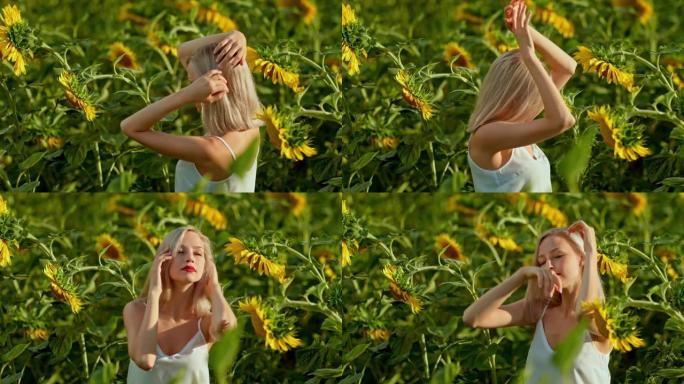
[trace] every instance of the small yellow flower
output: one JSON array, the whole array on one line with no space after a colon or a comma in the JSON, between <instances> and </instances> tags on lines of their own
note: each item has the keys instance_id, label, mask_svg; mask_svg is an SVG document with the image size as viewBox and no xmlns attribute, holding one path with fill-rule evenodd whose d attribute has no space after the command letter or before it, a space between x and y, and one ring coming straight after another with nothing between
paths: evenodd
<instances>
[{"instance_id":1,"label":"small yellow flower","mask_svg":"<svg viewBox=\"0 0 684 384\"><path fill-rule=\"evenodd\" d=\"M35 341L43 341L48 340L50 333L47 329L43 328L30 328L25 330L25 332L26 336Z\"/></svg>"},{"instance_id":2,"label":"small yellow flower","mask_svg":"<svg viewBox=\"0 0 684 384\"><path fill-rule=\"evenodd\" d=\"M453 59L454 60L452 65L457 67L474 68L474 64L472 63L472 59L470 53L464 48L456 42L450 42L445 45L444 52L444 59L447 64L451 63Z\"/></svg>"},{"instance_id":3,"label":"small yellow flower","mask_svg":"<svg viewBox=\"0 0 684 384\"><path fill-rule=\"evenodd\" d=\"M146 18L138 15L129 11L133 4L131 3L126 3L120 7L117 19L120 21L130 21L139 26L146 26L150 21Z\"/></svg>"},{"instance_id":4,"label":"small yellow flower","mask_svg":"<svg viewBox=\"0 0 684 384\"><path fill-rule=\"evenodd\" d=\"M363 336L373 341L386 341L390 338L391 334L389 330L382 328L372 328L368 329L363 329Z\"/></svg>"},{"instance_id":5,"label":"small yellow flower","mask_svg":"<svg viewBox=\"0 0 684 384\"><path fill-rule=\"evenodd\" d=\"M613 276L617 278L624 283L626 283L630 280L628 274L628 265L613 260L603 253L599 253L597 262L598 262L599 271L603 274L608 274Z\"/></svg>"},{"instance_id":6,"label":"small yellow flower","mask_svg":"<svg viewBox=\"0 0 684 384\"><path fill-rule=\"evenodd\" d=\"M530 213L541 216L548 220L553 226L558 227L563 227L567 226L567 218L565 214L557 208L554 207L542 200L535 200L527 196L526 197L526 209L528 213Z\"/></svg>"},{"instance_id":7,"label":"small yellow flower","mask_svg":"<svg viewBox=\"0 0 684 384\"><path fill-rule=\"evenodd\" d=\"M237 23L218 9L218 4L214 2L208 8L200 5L200 3L196 0L192 0L188 1L177 1L177 7L183 11L189 12L194 9L198 9L197 16L198 21L216 26L223 32L227 32L238 29Z\"/></svg>"},{"instance_id":8,"label":"small yellow flower","mask_svg":"<svg viewBox=\"0 0 684 384\"><path fill-rule=\"evenodd\" d=\"M60 137L50 136L39 136L38 139L38 143L42 148L52 150L56 150L62 148L64 144L64 139Z\"/></svg>"},{"instance_id":9,"label":"small yellow flower","mask_svg":"<svg viewBox=\"0 0 684 384\"><path fill-rule=\"evenodd\" d=\"M277 263L271 260L265 256L255 251L249 249L239 238L231 237L228 244L225 246L225 250L233 256L236 263L248 265L250 269L254 270L260 275L265 275L276 279L281 283L286 282L285 270L285 266Z\"/></svg>"},{"instance_id":10,"label":"small yellow flower","mask_svg":"<svg viewBox=\"0 0 684 384\"><path fill-rule=\"evenodd\" d=\"M522 248L516 243L514 239L507 237L498 236L491 233L481 224L477 224L475 230L478 235L482 238L488 241L494 246L498 246L505 250L513 252L521 252Z\"/></svg>"},{"instance_id":11,"label":"small yellow flower","mask_svg":"<svg viewBox=\"0 0 684 384\"><path fill-rule=\"evenodd\" d=\"M200 196L199 200L187 200L186 207L186 213L201 217L208 221L216 230L223 230L227 228L227 219L219 210L209 205L205 202L205 196Z\"/></svg>"},{"instance_id":12,"label":"small yellow flower","mask_svg":"<svg viewBox=\"0 0 684 384\"><path fill-rule=\"evenodd\" d=\"M300 93L304 91L304 88L300 86L299 82L300 82L299 76L297 73L287 70L277 63L263 58L259 54L253 47L247 47L246 59L249 67L252 71L263 75L263 77L271 80L273 84L281 84L285 85L291 89L296 93Z\"/></svg>"},{"instance_id":13,"label":"small yellow flower","mask_svg":"<svg viewBox=\"0 0 684 384\"><path fill-rule=\"evenodd\" d=\"M33 52L30 48L30 40L32 36L32 32L26 23L22 19L19 9L14 5L6 5L2 10L2 18L4 25L0 25L0 59L5 59L9 62L13 62L13 72L17 77L26 73L25 63L26 55L33 58Z\"/></svg>"},{"instance_id":14,"label":"small yellow flower","mask_svg":"<svg viewBox=\"0 0 684 384\"><path fill-rule=\"evenodd\" d=\"M109 60L114 61L121 57L121 60L116 64L119 66L131 69L136 70L140 68L136 56L132 50L126 46L121 42L116 42L111 44L109 48Z\"/></svg>"},{"instance_id":15,"label":"small yellow flower","mask_svg":"<svg viewBox=\"0 0 684 384\"><path fill-rule=\"evenodd\" d=\"M465 258L462 252L461 247L457 242L446 233L442 233L436 237L435 242L435 249L439 252L445 251L441 256L448 259L459 260L464 260Z\"/></svg>"},{"instance_id":16,"label":"small yellow flower","mask_svg":"<svg viewBox=\"0 0 684 384\"><path fill-rule=\"evenodd\" d=\"M353 239L349 240L343 239L341 243L341 262L342 266L347 266L351 264L351 255L358 252L359 244L357 240Z\"/></svg>"},{"instance_id":17,"label":"small yellow flower","mask_svg":"<svg viewBox=\"0 0 684 384\"><path fill-rule=\"evenodd\" d=\"M122 261L127 259L124 253L123 247L118 241L108 234L102 234L97 237L96 242L96 247L99 254L104 250L103 257L108 258L113 260Z\"/></svg>"},{"instance_id":18,"label":"small yellow flower","mask_svg":"<svg viewBox=\"0 0 684 384\"><path fill-rule=\"evenodd\" d=\"M307 205L307 199L305 194L294 192L281 193L273 192L267 192L266 196L273 199L277 199L285 201L288 205L291 212L295 217L300 217Z\"/></svg>"},{"instance_id":19,"label":"small yellow flower","mask_svg":"<svg viewBox=\"0 0 684 384\"><path fill-rule=\"evenodd\" d=\"M177 48L169 44L162 42L161 40L155 31L150 28L147 35L147 39L149 44L160 49L163 53L167 55L171 54L172 56L177 57Z\"/></svg>"},{"instance_id":20,"label":"small yellow flower","mask_svg":"<svg viewBox=\"0 0 684 384\"><path fill-rule=\"evenodd\" d=\"M11 256L9 248L9 245L7 241L3 239L0 239L0 267L6 267L10 265L11 263Z\"/></svg>"},{"instance_id":21,"label":"small yellow flower","mask_svg":"<svg viewBox=\"0 0 684 384\"><path fill-rule=\"evenodd\" d=\"M390 291L394 297L398 300L408 304L412 313L415 314L419 313L422 309L423 304L421 300L413 294L402 288L400 284L396 278L397 269L395 266L387 264L383 268L383 273L390 282Z\"/></svg>"},{"instance_id":22,"label":"small yellow flower","mask_svg":"<svg viewBox=\"0 0 684 384\"><path fill-rule=\"evenodd\" d=\"M141 238L149 242L153 247L157 247L160 243L160 238L156 236L149 232L145 226L141 222L136 222L134 229L136 234Z\"/></svg>"},{"instance_id":23,"label":"small yellow flower","mask_svg":"<svg viewBox=\"0 0 684 384\"><path fill-rule=\"evenodd\" d=\"M396 149L399 144L400 140L398 137L392 136L372 136L370 139L372 145L379 149L389 150Z\"/></svg>"},{"instance_id":24,"label":"small yellow flower","mask_svg":"<svg viewBox=\"0 0 684 384\"><path fill-rule=\"evenodd\" d=\"M316 17L317 12L317 8L315 4L308 0L277 0L277 7L288 7L297 8L302 21L306 25L311 25Z\"/></svg>"},{"instance_id":25,"label":"small yellow flower","mask_svg":"<svg viewBox=\"0 0 684 384\"><path fill-rule=\"evenodd\" d=\"M469 24L476 25L480 25L485 21L482 17L472 14L467 11L468 3L463 2L456 7L453 13L453 18L457 21L464 20Z\"/></svg>"},{"instance_id":26,"label":"small yellow flower","mask_svg":"<svg viewBox=\"0 0 684 384\"><path fill-rule=\"evenodd\" d=\"M72 286L64 276L62 271L56 264L48 263L44 268L44 274L51 280L51 292L56 298L67 303L70 307L71 311L76 314L80 311L83 305L81 300L75 292Z\"/></svg>"},{"instance_id":27,"label":"small yellow flower","mask_svg":"<svg viewBox=\"0 0 684 384\"><path fill-rule=\"evenodd\" d=\"M605 143L614 150L614 155L622 159L630 161L634 161L641 157L645 157L651 154L651 150L643 145L642 133L627 125L623 127L617 125L609 107L605 106L599 106L588 112L588 117L599 124L600 130Z\"/></svg>"},{"instance_id":28,"label":"small yellow flower","mask_svg":"<svg viewBox=\"0 0 684 384\"><path fill-rule=\"evenodd\" d=\"M626 196L629 202L632 203L632 212L637 216L642 215L648 205L647 195L643 193L633 192L629 192Z\"/></svg>"},{"instance_id":29,"label":"small yellow flower","mask_svg":"<svg viewBox=\"0 0 684 384\"><path fill-rule=\"evenodd\" d=\"M66 98L70 105L83 111L88 121L93 121L96 117L97 111L89 99L89 97L83 85L79 83L75 76L71 73L63 70L59 77L59 81L65 91Z\"/></svg>"},{"instance_id":30,"label":"small yellow flower","mask_svg":"<svg viewBox=\"0 0 684 384\"><path fill-rule=\"evenodd\" d=\"M0 216L5 215L9 213L9 210L6 202L2 196L0 196Z\"/></svg>"},{"instance_id":31,"label":"small yellow flower","mask_svg":"<svg viewBox=\"0 0 684 384\"><path fill-rule=\"evenodd\" d=\"M678 90L684 89L684 78L681 71L684 67L684 64L677 60L672 58L667 58L662 61L663 65L665 65L668 72L672 77L673 83Z\"/></svg>"},{"instance_id":32,"label":"small yellow flower","mask_svg":"<svg viewBox=\"0 0 684 384\"><path fill-rule=\"evenodd\" d=\"M610 84L618 84L622 86L630 92L634 92L637 88L634 84L634 75L618 68L610 62L595 57L594 53L588 48L584 46L579 46L574 58L583 66L584 71L596 73L599 77L605 79Z\"/></svg>"},{"instance_id":33,"label":"small yellow flower","mask_svg":"<svg viewBox=\"0 0 684 384\"><path fill-rule=\"evenodd\" d=\"M412 85L411 82L410 76L407 71L402 69L395 76L395 80L402 86L402 96L407 103L418 110L424 120L431 120L434 111L426 97L418 92L417 88Z\"/></svg>"},{"instance_id":34,"label":"small yellow flower","mask_svg":"<svg viewBox=\"0 0 684 384\"><path fill-rule=\"evenodd\" d=\"M342 12L341 21L342 27L344 27L349 25L357 21L356 15L352 7L348 4L342 4Z\"/></svg>"}]
</instances>

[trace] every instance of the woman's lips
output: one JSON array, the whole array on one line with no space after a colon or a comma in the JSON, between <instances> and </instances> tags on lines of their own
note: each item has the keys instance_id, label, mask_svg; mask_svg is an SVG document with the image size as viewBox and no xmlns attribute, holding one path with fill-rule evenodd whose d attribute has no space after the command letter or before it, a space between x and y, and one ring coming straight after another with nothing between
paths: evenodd
<instances>
[{"instance_id":1,"label":"woman's lips","mask_svg":"<svg viewBox=\"0 0 684 384\"><path fill-rule=\"evenodd\" d=\"M188 272L196 272L195 268L191 266L187 266L181 269L185 271Z\"/></svg>"}]
</instances>

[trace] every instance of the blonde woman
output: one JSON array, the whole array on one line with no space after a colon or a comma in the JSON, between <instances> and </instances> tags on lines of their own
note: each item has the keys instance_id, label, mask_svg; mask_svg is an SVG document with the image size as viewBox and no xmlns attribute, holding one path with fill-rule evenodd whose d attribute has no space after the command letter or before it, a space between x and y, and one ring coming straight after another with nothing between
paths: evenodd
<instances>
[{"instance_id":1,"label":"blonde woman","mask_svg":"<svg viewBox=\"0 0 684 384\"><path fill-rule=\"evenodd\" d=\"M254 141L260 141L259 122L256 117L260 107L252 75L245 62L246 38L238 30L226 33L209 36L183 43L177 48L178 56L192 83L178 91L155 102L123 120L120 127L127 136L160 154L178 159L175 176L175 192L195 191L203 178L207 178L203 192L254 192L257 168L257 157L253 158L247 171L240 175L231 173L229 169L234 160L246 151ZM152 127L166 115L188 104L195 104L200 112L205 134L201 136L181 136L155 131Z\"/></svg>"},{"instance_id":2,"label":"blonde woman","mask_svg":"<svg viewBox=\"0 0 684 384\"><path fill-rule=\"evenodd\" d=\"M524 1L514 0L506 9L506 22L518 41L519 49L503 54L495 60L484 79L476 105L468 124L470 134L468 160L476 192L552 192L549 161L537 144L558 135L572 127L576 121L562 99L560 91L574 73L577 64L571 57L529 25L530 16ZM534 52L539 51L550 68L550 76ZM543 109L545 117L534 119Z\"/></svg>"},{"instance_id":3,"label":"blonde woman","mask_svg":"<svg viewBox=\"0 0 684 384\"><path fill-rule=\"evenodd\" d=\"M597 266L597 255L594 229L581 220L567 228L552 229L541 236L537 245L535 265L520 268L510 277L487 292L465 310L463 320L466 325L478 328L494 328L514 326L536 326L526 365L527 383L560 382L561 374L553 362L554 350L566 337L582 316L581 302L605 299ZM574 384L607 384L611 381L608 366L611 347L608 336L592 317L582 347L574 362L570 376ZM526 297L511 304L503 304L518 287L527 281L527 292Z\"/></svg>"},{"instance_id":4,"label":"blonde woman","mask_svg":"<svg viewBox=\"0 0 684 384\"><path fill-rule=\"evenodd\" d=\"M210 242L207 237L190 225L176 229L167 234L157 251L144 286L139 298L128 303L122 311L128 342L129 365L127 383L167 383L178 375L183 383L209 383L208 354L213 342L220 338L223 332L236 326L237 319L224 297L218 279Z\"/></svg>"}]
</instances>

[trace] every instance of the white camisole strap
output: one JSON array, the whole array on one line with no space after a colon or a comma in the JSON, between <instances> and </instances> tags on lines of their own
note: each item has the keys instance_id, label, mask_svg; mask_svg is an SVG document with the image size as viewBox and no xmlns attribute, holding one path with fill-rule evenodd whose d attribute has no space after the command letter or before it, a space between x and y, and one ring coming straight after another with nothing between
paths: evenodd
<instances>
[{"instance_id":1,"label":"white camisole strap","mask_svg":"<svg viewBox=\"0 0 684 384\"><path fill-rule=\"evenodd\" d=\"M229 151L231 154L234 160L236 159L236 155L232 148L230 146L222 137L216 136L215 137L217 138L222 142Z\"/></svg>"}]
</instances>

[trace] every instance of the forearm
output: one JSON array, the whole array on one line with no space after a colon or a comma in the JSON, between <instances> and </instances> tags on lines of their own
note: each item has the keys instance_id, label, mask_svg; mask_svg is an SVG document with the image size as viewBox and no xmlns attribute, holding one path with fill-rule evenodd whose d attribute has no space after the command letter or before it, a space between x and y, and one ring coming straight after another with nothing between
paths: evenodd
<instances>
[{"instance_id":1,"label":"forearm","mask_svg":"<svg viewBox=\"0 0 684 384\"><path fill-rule=\"evenodd\" d=\"M190 102L187 98L182 90L165 97L149 105L123 120L121 123L121 128L126 135L131 136L138 132L143 132L152 129L155 124L170 113L182 107Z\"/></svg>"},{"instance_id":2,"label":"forearm","mask_svg":"<svg viewBox=\"0 0 684 384\"><path fill-rule=\"evenodd\" d=\"M597 300L603 301L603 297L601 297L600 287L598 285L600 277L598 273L597 264L597 256L593 251L589 254L585 255L585 265L582 278L582 283L578 295L577 310L579 311L581 307L581 303L585 301L592 301Z\"/></svg>"},{"instance_id":3,"label":"forearm","mask_svg":"<svg viewBox=\"0 0 684 384\"><path fill-rule=\"evenodd\" d=\"M237 323L237 319L229 304L224 297L219 287L213 290L210 296L210 300L212 305L212 314L210 330L212 336L216 339L220 338L221 334L227 330L235 327Z\"/></svg>"},{"instance_id":4,"label":"forearm","mask_svg":"<svg viewBox=\"0 0 684 384\"><path fill-rule=\"evenodd\" d=\"M184 66L187 66L187 61L197 49L210 44L219 42L237 31L231 31L229 32L206 36L185 42L179 45L177 49L178 56Z\"/></svg>"},{"instance_id":5,"label":"forearm","mask_svg":"<svg viewBox=\"0 0 684 384\"><path fill-rule=\"evenodd\" d=\"M573 74L577 65L576 61L569 55L549 39L540 33L535 28L530 28L531 34L536 51L540 53L544 60L550 67L552 71L562 71L569 74Z\"/></svg>"},{"instance_id":6,"label":"forearm","mask_svg":"<svg viewBox=\"0 0 684 384\"><path fill-rule=\"evenodd\" d=\"M520 269L511 276L495 287L489 290L466 309L464 313L463 320L466 324L476 324L480 318L485 318L491 313L499 309L512 294L525 280L525 279Z\"/></svg>"},{"instance_id":7,"label":"forearm","mask_svg":"<svg viewBox=\"0 0 684 384\"><path fill-rule=\"evenodd\" d=\"M159 315L159 301L158 297L149 297L147 303L145 313L136 337L137 343L137 350L135 354L138 363L149 366L153 365L156 358L157 332L157 326Z\"/></svg>"},{"instance_id":8,"label":"forearm","mask_svg":"<svg viewBox=\"0 0 684 384\"><path fill-rule=\"evenodd\" d=\"M557 121L564 121L573 117L565 104L565 103L559 91L535 54L532 53L528 55L522 54L523 60L533 79L539 91L544 106L545 116L550 119Z\"/></svg>"}]
</instances>

